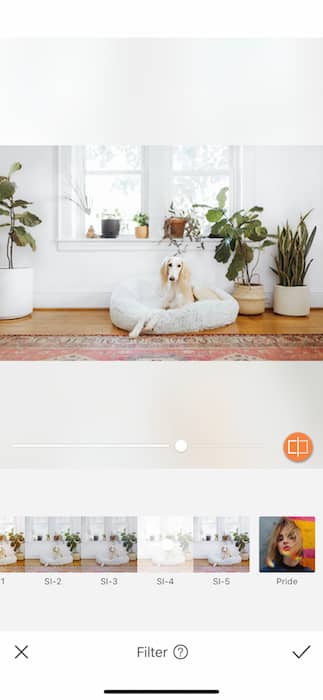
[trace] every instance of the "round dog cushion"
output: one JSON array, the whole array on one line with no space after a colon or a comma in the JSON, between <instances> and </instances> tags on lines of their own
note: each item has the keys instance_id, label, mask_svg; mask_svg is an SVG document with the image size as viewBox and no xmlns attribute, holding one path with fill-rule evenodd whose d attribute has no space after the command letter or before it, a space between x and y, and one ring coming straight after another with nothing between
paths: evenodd
<instances>
[{"instance_id":1,"label":"round dog cushion","mask_svg":"<svg viewBox=\"0 0 323 700\"><path fill-rule=\"evenodd\" d=\"M177 309L161 310L161 291L159 283L153 278L148 279L134 278L117 286L111 295L110 308L110 316L114 325L130 332L138 322L145 317L148 321L151 316L157 315L152 334L165 334L186 333L223 327L234 322L238 314L239 307L237 301L229 294L222 290L214 288L215 298L205 299L191 303Z\"/></svg>"},{"instance_id":2,"label":"round dog cushion","mask_svg":"<svg viewBox=\"0 0 323 700\"><path fill-rule=\"evenodd\" d=\"M13 549L12 548L9 544L0 542L0 566L5 566L11 564L15 564L17 561L17 559Z\"/></svg>"},{"instance_id":3,"label":"round dog cushion","mask_svg":"<svg viewBox=\"0 0 323 700\"><path fill-rule=\"evenodd\" d=\"M124 554L120 554L111 558L110 558L109 554L98 555L96 558L96 563L101 566L117 566L130 563L129 562L129 558L128 556L125 552Z\"/></svg>"}]
</instances>

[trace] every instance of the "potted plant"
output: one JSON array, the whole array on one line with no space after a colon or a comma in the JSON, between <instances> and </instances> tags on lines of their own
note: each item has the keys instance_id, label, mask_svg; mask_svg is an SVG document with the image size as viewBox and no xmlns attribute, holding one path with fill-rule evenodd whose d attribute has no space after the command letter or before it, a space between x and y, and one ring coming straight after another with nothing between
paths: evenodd
<instances>
[{"instance_id":1,"label":"potted plant","mask_svg":"<svg viewBox=\"0 0 323 700\"><path fill-rule=\"evenodd\" d=\"M112 212L108 212L107 210L103 210L101 217L101 233L103 238L118 238L120 231L121 220L121 216L120 211L116 209Z\"/></svg>"},{"instance_id":2,"label":"potted plant","mask_svg":"<svg viewBox=\"0 0 323 700\"><path fill-rule=\"evenodd\" d=\"M24 553L21 548L25 541L25 540L24 536L22 532L18 533L13 530L12 530L8 533L8 537L10 544L14 551L16 555L16 557L18 561L22 561L24 558Z\"/></svg>"},{"instance_id":3,"label":"potted plant","mask_svg":"<svg viewBox=\"0 0 323 700\"><path fill-rule=\"evenodd\" d=\"M245 561L249 559L249 543L250 539L247 532L241 533L237 530L233 532L233 538L235 545L240 553L241 559Z\"/></svg>"},{"instance_id":4,"label":"potted plant","mask_svg":"<svg viewBox=\"0 0 323 700\"><path fill-rule=\"evenodd\" d=\"M192 542L192 537L191 533L185 533L181 531L177 534L177 539L183 552L185 556L186 560L191 560L192 556L190 546Z\"/></svg>"},{"instance_id":5,"label":"potted plant","mask_svg":"<svg viewBox=\"0 0 323 700\"><path fill-rule=\"evenodd\" d=\"M258 215L263 211L263 207L255 206L248 210L240 210L229 216L226 207L228 187L223 187L216 197L217 205L212 207L208 205L193 205L207 208L206 218L208 222L212 224L209 238L222 239L216 246L214 256L217 261L225 264L229 263L226 275L227 279L234 282L234 289L233 296L238 300L240 314L254 315L263 313L265 308L265 297L263 285L256 281L258 277L256 270L261 252L267 247L275 243L262 223Z\"/></svg>"},{"instance_id":6,"label":"potted plant","mask_svg":"<svg viewBox=\"0 0 323 700\"><path fill-rule=\"evenodd\" d=\"M29 267L15 268L14 263L14 245L21 247L29 245L34 252L36 248L36 242L28 229L41 223L40 218L28 210L29 201L15 198L16 184L11 179L13 174L22 168L21 163L17 162L11 166L7 176L0 176L0 227L7 229L7 241L6 252L8 264L6 268L0 268L0 319L10 319L19 318L31 314L33 310L33 270ZM6 220L2 221L3 216Z\"/></svg>"},{"instance_id":7,"label":"potted plant","mask_svg":"<svg viewBox=\"0 0 323 700\"><path fill-rule=\"evenodd\" d=\"M127 552L130 560L134 561L137 557L135 552L133 550L134 545L137 543L137 536L135 532L129 533L125 529L120 533L120 537L121 541Z\"/></svg>"},{"instance_id":8,"label":"potted plant","mask_svg":"<svg viewBox=\"0 0 323 700\"><path fill-rule=\"evenodd\" d=\"M176 210L172 201L169 208L168 216L164 222L164 238L183 238L184 236L185 227L188 221L188 217L184 210Z\"/></svg>"},{"instance_id":9,"label":"potted plant","mask_svg":"<svg viewBox=\"0 0 323 700\"><path fill-rule=\"evenodd\" d=\"M79 533L72 533L69 531L67 531L64 536L65 537L65 541L67 545L71 552L74 561L79 561L80 559L80 554L77 550L77 548L81 540Z\"/></svg>"},{"instance_id":10,"label":"potted plant","mask_svg":"<svg viewBox=\"0 0 323 700\"><path fill-rule=\"evenodd\" d=\"M133 221L137 223L137 225L135 228L135 234L136 238L143 239L148 238L149 234L149 230L148 226L149 222L149 218L147 214L140 212L133 217Z\"/></svg>"},{"instance_id":11,"label":"potted plant","mask_svg":"<svg viewBox=\"0 0 323 700\"><path fill-rule=\"evenodd\" d=\"M276 267L270 269L279 277L279 284L274 286L273 308L274 312L281 315L300 316L307 316L310 311L310 293L309 288L305 283L305 277L314 259L308 260L308 255L314 240L316 233L316 225L309 235L307 227L306 220L311 212L309 211L303 216L301 215L297 226L294 232L287 222L283 228L277 227L277 243L278 247L275 262Z\"/></svg>"}]
</instances>

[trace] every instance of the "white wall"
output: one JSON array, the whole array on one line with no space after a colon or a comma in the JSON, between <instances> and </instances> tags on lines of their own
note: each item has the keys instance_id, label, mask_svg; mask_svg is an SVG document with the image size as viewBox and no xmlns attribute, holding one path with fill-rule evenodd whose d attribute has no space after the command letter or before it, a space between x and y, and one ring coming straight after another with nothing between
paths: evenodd
<instances>
[{"instance_id":1,"label":"white wall","mask_svg":"<svg viewBox=\"0 0 323 700\"><path fill-rule=\"evenodd\" d=\"M38 247L35 255L28 249L16 249L16 264L33 264L35 271L35 307L106 307L111 292L116 283L132 274L146 274L157 273L160 262L170 249L164 245L152 244L144 253L142 248L129 250L120 251L121 241L114 250L58 250L57 243L58 224L57 197L57 149L52 146L0 146L0 174L5 174L10 164L17 159L23 163L23 170L16 175L19 196L34 201L33 209L44 222L34 230ZM323 261L323 240L321 232L323 228L323 146L247 146L243 153L242 194L243 206L263 205L265 209L263 218L271 233L275 232L277 223L283 223L287 217L292 225L296 223L300 213L314 208L310 223L318 227L317 237L312 250L315 259L308 276L314 306L323 306L323 281L321 272ZM230 285L225 277L226 267L213 261L212 252L203 253L197 252L189 255L193 270L200 280L202 275L207 283L230 289ZM266 289L267 303L271 304L271 293L275 278L269 269L273 255L273 249L269 249L264 253L258 270ZM5 265L5 235L1 233L1 265ZM66 239L71 234L67 230Z\"/></svg>"}]
</instances>

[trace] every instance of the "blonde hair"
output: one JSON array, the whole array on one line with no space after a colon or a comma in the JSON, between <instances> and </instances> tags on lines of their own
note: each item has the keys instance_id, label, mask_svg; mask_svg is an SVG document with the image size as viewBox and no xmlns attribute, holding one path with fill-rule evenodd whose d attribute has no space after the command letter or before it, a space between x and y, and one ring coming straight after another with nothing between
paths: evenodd
<instances>
[{"instance_id":1,"label":"blonde hair","mask_svg":"<svg viewBox=\"0 0 323 700\"><path fill-rule=\"evenodd\" d=\"M283 562L283 557L280 553L278 547L278 540L281 533L284 528L289 528L289 533L295 533L297 539L299 544L299 548L297 556L300 560L303 555L303 541L302 532L299 526L292 520L288 518L281 518L281 519L274 528L271 534L268 545L267 554L267 564L273 568L274 563L279 564Z\"/></svg>"}]
</instances>

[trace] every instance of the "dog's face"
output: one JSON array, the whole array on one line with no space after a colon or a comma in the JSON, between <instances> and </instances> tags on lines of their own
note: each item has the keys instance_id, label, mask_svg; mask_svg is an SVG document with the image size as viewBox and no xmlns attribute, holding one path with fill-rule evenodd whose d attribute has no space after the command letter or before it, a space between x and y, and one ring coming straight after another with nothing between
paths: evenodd
<instances>
[{"instance_id":1,"label":"dog's face","mask_svg":"<svg viewBox=\"0 0 323 700\"><path fill-rule=\"evenodd\" d=\"M183 270L184 266L184 262L179 256L173 256L166 259L163 263L161 269L162 276L164 280L173 283L178 281Z\"/></svg>"}]
</instances>

